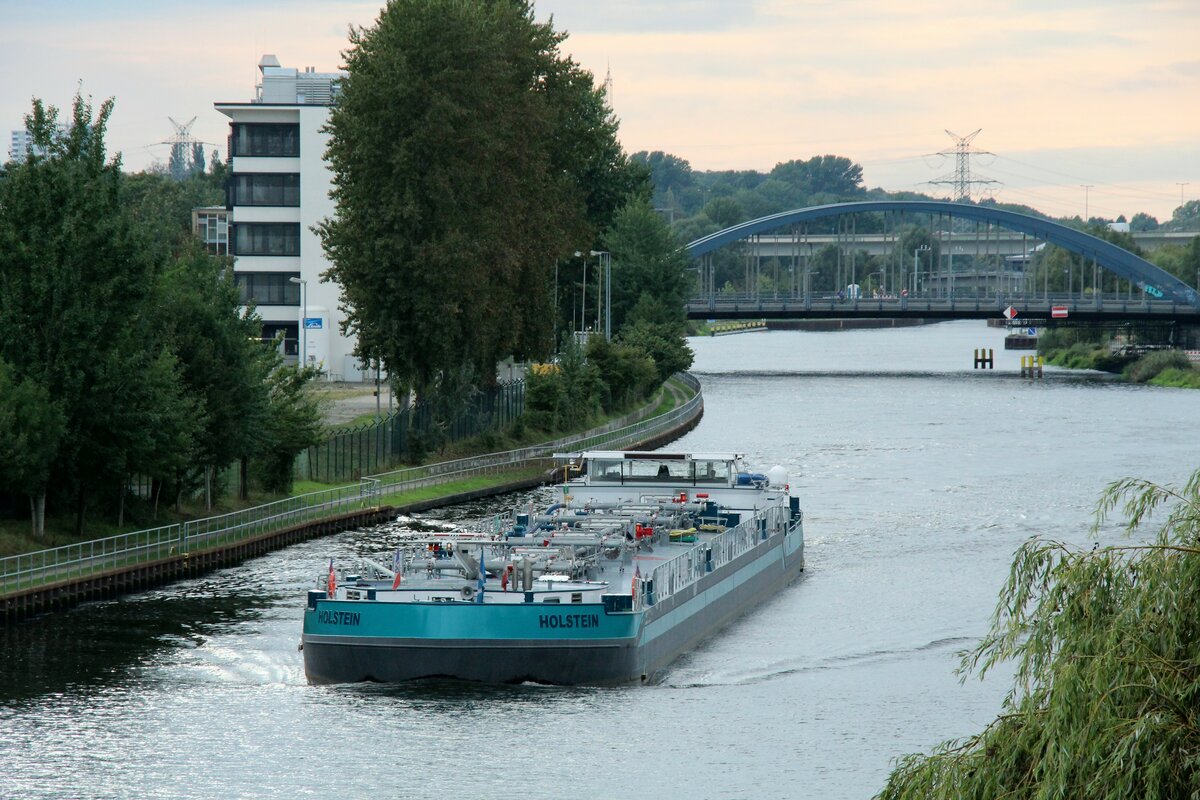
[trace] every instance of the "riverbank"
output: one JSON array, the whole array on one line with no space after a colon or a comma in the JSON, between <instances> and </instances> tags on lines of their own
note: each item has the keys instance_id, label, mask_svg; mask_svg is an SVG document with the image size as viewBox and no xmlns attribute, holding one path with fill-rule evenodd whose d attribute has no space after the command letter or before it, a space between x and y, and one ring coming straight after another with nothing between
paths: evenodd
<instances>
[{"instance_id":1,"label":"riverbank","mask_svg":"<svg viewBox=\"0 0 1200 800\"><path fill-rule=\"evenodd\" d=\"M1068 347L1039 349L1048 364L1069 369L1095 370L1112 373L1131 383L1177 388L1200 389L1200 367L1180 350L1161 350L1139 355L1124 355L1113 351L1107 344L1075 343Z\"/></svg>"},{"instance_id":2,"label":"riverbank","mask_svg":"<svg viewBox=\"0 0 1200 800\"><path fill-rule=\"evenodd\" d=\"M0 621L12 621L30 614L98 598L135 591L219 568L300 541L414 512L542 485L554 479L555 452L595 449L648 449L660 446L693 429L703 415L703 398L698 380L682 372L669 381L649 404L629 415L582 433L529 447L399 470L225 514L0 559Z\"/></svg>"}]
</instances>

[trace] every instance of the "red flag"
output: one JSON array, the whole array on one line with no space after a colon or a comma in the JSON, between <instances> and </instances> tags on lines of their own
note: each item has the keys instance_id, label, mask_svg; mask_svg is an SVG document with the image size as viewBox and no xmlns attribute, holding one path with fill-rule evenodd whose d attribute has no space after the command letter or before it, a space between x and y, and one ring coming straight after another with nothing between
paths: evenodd
<instances>
[{"instance_id":1,"label":"red flag","mask_svg":"<svg viewBox=\"0 0 1200 800\"><path fill-rule=\"evenodd\" d=\"M331 559L329 568L327 593L329 598L333 599L336 589L336 574L334 568L333 559Z\"/></svg>"}]
</instances>

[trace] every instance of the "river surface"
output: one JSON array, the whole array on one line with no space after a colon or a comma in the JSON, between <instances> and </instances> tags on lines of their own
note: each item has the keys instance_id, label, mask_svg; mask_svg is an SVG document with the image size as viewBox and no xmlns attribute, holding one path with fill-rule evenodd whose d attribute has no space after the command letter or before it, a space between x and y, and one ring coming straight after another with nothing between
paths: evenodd
<instances>
[{"instance_id":1,"label":"river surface","mask_svg":"<svg viewBox=\"0 0 1200 800\"><path fill-rule=\"evenodd\" d=\"M692 341L707 406L703 422L672 449L739 450L758 466L785 465L805 508L808 570L796 583L677 661L658 684L622 688L482 687L455 684L307 686L298 649L304 595L330 559L389 554L399 534L392 528L348 532L301 545L187 582L51 615L0 632L0 798L363 798L367 797L660 798L869 798L881 788L895 757L980 730L994 717L1008 688L1006 672L961 684L954 673L959 653L983 635L1016 546L1041 533L1085 543L1122 537L1114 525L1090 532L1094 503L1107 482L1126 476L1181 482L1198 464L1200 393L1125 385L1095 374L1050 370L1041 381L1016 378L1018 354L1002 351L1003 333L975 321L880 331L753 333ZM428 514L440 520L469 521L507 509L520 498L510 497ZM995 372L971 370L974 347L996 348Z\"/></svg>"}]
</instances>

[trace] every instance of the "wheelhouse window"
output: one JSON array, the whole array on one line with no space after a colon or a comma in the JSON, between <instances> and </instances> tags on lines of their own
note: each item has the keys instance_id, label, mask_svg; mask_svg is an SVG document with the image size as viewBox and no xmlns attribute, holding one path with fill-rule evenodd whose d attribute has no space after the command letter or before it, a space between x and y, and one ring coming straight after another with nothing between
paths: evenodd
<instances>
[{"instance_id":1,"label":"wheelhouse window","mask_svg":"<svg viewBox=\"0 0 1200 800\"><path fill-rule=\"evenodd\" d=\"M622 467L623 461L619 460L599 459L591 459L588 467L590 479L594 483L609 482L618 484L622 482Z\"/></svg>"},{"instance_id":2,"label":"wheelhouse window","mask_svg":"<svg viewBox=\"0 0 1200 800\"><path fill-rule=\"evenodd\" d=\"M239 223L234 226L235 255L286 256L300 256L300 223Z\"/></svg>"},{"instance_id":3,"label":"wheelhouse window","mask_svg":"<svg viewBox=\"0 0 1200 800\"><path fill-rule=\"evenodd\" d=\"M231 146L233 156L277 157L299 157L299 124L263 123L234 123L232 127Z\"/></svg>"},{"instance_id":4,"label":"wheelhouse window","mask_svg":"<svg viewBox=\"0 0 1200 800\"><path fill-rule=\"evenodd\" d=\"M231 205L242 206L271 206L300 207L300 174L280 173L238 173L233 176Z\"/></svg>"},{"instance_id":5,"label":"wheelhouse window","mask_svg":"<svg viewBox=\"0 0 1200 800\"><path fill-rule=\"evenodd\" d=\"M707 461L693 461L695 470L695 484L727 485L730 478L730 463L723 460L709 460Z\"/></svg>"},{"instance_id":6,"label":"wheelhouse window","mask_svg":"<svg viewBox=\"0 0 1200 800\"><path fill-rule=\"evenodd\" d=\"M289 280L294 277L299 279L299 273L260 272L236 272L235 281L239 291L240 301L243 305L254 305L300 306L300 285Z\"/></svg>"}]
</instances>

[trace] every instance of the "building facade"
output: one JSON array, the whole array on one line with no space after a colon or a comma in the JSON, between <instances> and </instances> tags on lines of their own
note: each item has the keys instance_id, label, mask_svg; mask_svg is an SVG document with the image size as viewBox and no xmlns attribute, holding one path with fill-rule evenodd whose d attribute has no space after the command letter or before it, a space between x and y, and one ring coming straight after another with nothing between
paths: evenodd
<instances>
[{"instance_id":1,"label":"building facade","mask_svg":"<svg viewBox=\"0 0 1200 800\"><path fill-rule=\"evenodd\" d=\"M329 137L324 131L342 74L281 67L274 55L264 55L259 63L260 79L255 98L248 102L219 102L214 107L230 118L229 156L231 169L227 192L229 249L235 260L235 276L245 302L253 301L263 322L263 337L284 336L286 353L298 352L300 361L323 369L330 380L359 381L367 376L353 353L355 341L339 332L343 316L338 307L341 287L320 277L330 267L313 227L335 212L330 194L332 174L324 157Z\"/></svg>"},{"instance_id":2,"label":"building facade","mask_svg":"<svg viewBox=\"0 0 1200 800\"><path fill-rule=\"evenodd\" d=\"M13 163L24 163L31 153L41 156L46 154L44 149L33 144L32 138L27 130L23 128L11 131L11 137L9 151L9 160ZM66 125L60 124L56 126L56 138L65 137L67 130Z\"/></svg>"},{"instance_id":3,"label":"building facade","mask_svg":"<svg viewBox=\"0 0 1200 800\"><path fill-rule=\"evenodd\" d=\"M14 163L23 163L26 159L33 148L30 136L25 129L12 131L9 152L9 160Z\"/></svg>"}]
</instances>

